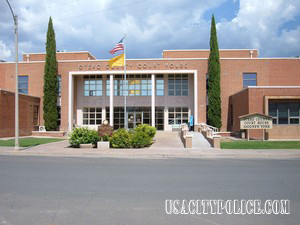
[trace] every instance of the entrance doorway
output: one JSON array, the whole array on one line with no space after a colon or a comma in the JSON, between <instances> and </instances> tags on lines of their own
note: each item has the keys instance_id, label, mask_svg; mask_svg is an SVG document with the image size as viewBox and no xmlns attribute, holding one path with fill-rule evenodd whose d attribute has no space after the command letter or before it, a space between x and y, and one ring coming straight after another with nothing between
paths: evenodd
<instances>
[{"instance_id":1,"label":"entrance doorway","mask_svg":"<svg viewBox=\"0 0 300 225\"><path fill-rule=\"evenodd\" d=\"M141 124L143 124L143 112L139 112L133 111L135 112L128 112L128 128L131 129L132 129Z\"/></svg>"},{"instance_id":2,"label":"entrance doorway","mask_svg":"<svg viewBox=\"0 0 300 225\"><path fill-rule=\"evenodd\" d=\"M151 125L151 107L127 107L127 110L126 115L124 118L124 108L122 107L114 107L114 129L116 130L120 128L124 128L124 126L125 118L127 118L128 123L128 127L129 129L133 129L140 124L146 124ZM164 130L164 107L160 106L161 107L155 107L155 127L159 130ZM109 107L106 107L106 119L110 119L110 112Z\"/></svg>"}]
</instances>

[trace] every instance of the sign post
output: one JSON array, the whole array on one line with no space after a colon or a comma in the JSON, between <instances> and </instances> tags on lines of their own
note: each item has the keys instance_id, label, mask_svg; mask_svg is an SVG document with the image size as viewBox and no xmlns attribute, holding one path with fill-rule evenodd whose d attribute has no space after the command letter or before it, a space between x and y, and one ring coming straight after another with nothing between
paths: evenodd
<instances>
[{"instance_id":1,"label":"sign post","mask_svg":"<svg viewBox=\"0 0 300 225\"><path fill-rule=\"evenodd\" d=\"M263 131L263 142L265 139L265 129L272 129L272 118L273 117L262 114L256 113L252 113L254 114L250 114L244 115L239 117L240 121L240 129L246 129L247 131L247 139L249 142L249 130L252 129L262 129Z\"/></svg>"}]
</instances>

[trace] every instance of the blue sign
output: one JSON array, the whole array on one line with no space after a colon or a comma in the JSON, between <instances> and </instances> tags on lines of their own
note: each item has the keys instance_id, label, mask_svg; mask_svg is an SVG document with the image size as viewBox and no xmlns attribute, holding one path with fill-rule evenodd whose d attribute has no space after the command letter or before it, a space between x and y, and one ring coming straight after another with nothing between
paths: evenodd
<instances>
[{"instance_id":1,"label":"blue sign","mask_svg":"<svg viewBox=\"0 0 300 225\"><path fill-rule=\"evenodd\" d=\"M194 122L194 118L193 115L190 115L190 126L193 126Z\"/></svg>"}]
</instances>

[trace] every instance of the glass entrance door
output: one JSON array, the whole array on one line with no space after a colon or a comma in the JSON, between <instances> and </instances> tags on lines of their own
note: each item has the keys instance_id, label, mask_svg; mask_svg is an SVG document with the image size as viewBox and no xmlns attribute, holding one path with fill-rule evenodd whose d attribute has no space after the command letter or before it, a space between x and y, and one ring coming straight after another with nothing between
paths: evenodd
<instances>
[{"instance_id":1,"label":"glass entrance door","mask_svg":"<svg viewBox=\"0 0 300 225\"><path fill-rule=\"evenodd\" d=\"M141 124L143 124L143 119L142 114L144 113L140 112L128 112L128 128L131 129L132 129Z\"/></svg>"},{"instance_id":2,"label":"glass entrance door","mask_svg":"<svg viewBox=\"0 0 300 225\"><path fill-rule=\"evenodd\" d=\"M128 129L133 129L134 127L135 122L134 119L134 112L128 112Z\"/></svg>"},{"instance_id":3,"label":"glass entrance door","mask_svg":"<svg viewBox=\"0 0 300 225\"><path fill-rule=\"evenodd\" d=\"M136 112L135 115L135 127L143 123L141 122L143 121L142 118L142 112Z\"/></svg>"}]
</instances>

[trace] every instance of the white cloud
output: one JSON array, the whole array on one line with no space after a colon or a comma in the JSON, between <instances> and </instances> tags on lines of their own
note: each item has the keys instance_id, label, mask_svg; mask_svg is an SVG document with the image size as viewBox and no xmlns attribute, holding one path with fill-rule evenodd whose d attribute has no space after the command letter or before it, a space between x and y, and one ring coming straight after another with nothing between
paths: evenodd
<instances>
[{"instance_id":1,"label":"white cloud","mask_svg":"<svg viewBox=\"0 0 300 225\"><path fill-rule=\"evenodd\" d=\"M233 47L233 43L237 43L237 47L258 48L260 51L262 56L293 56L300 52L299 32L300 24L294 29L288 31L286 30L281 30L281 27L285 22L293 20L299 13L299 9L300 5L298 0L267 0L263 1L259 0L240 0L240 8L238 14L232 21L221 23L219 25L219 38L221 45L222 45L228 48ZM227 39L228 34L233 34Z\"/></svg>"},{"instance_id":2,"label":"white cloud","mask_svg":"<svg viewBox=\"0 0 300 225\"><path fill-rule=\"evenodd\" d=\"M6 60L10 58L12 54L12 52L10 48L4 43L2 43L4 42L0 40L0 60Z\"/></svg>"},{"instance_id":3,"label":"white cloud","mask_svg":"<svg viewBox=\"0 0 300 225\"><path fill-rule=\"evenodd\" d=\"M56 35L57 50L65 49L69 51L84 50L89 51L98 58L107 58L111 56L107 52L122 38L123 34L127 33L127 46L129 58L143 58L160 57L163 49L205 49L209 48L210 21L204 19L204 15L208 10L212 11L222 5L226 0L170 0L166 1L154 0L149 1L143 0L131 0L121 1L117 4L112 0L92 0L88 1L82 0L25 0L13 2L13 8L19 16L20 53L27 52L45 52L46 35L49 16L52 16ZM259 48L262 56L282 56L299 55L300 48L299 37L299 26L293 29L281 29L283 24L294 19L299 13L300 4L299 0L240 0L240 7L234 19L222 18L218 25L219 48ZM12 19L7 7L2 0L0 7L4 13L0 14L0 35L2 43L6 46L14 46ZM12 55L6 57L13 59Z\"/></svg>"}]
</instances>

